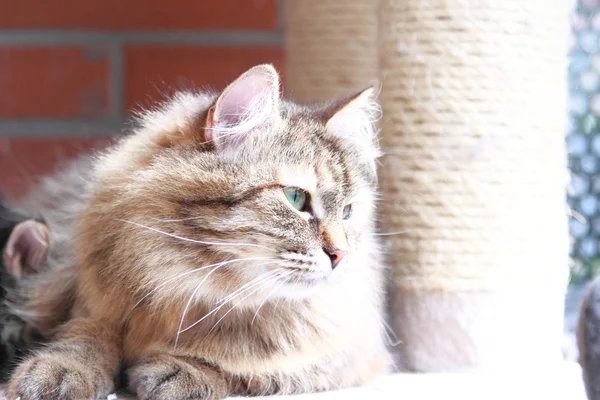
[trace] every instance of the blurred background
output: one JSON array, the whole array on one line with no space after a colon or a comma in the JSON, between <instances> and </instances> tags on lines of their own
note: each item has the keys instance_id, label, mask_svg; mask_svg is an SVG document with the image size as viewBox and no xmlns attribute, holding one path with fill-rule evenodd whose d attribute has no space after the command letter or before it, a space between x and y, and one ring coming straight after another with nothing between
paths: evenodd
<instances>
[{"instance_id":1,"label":"blurred background","mask_svg":"<svg viewBox=\"0 0 600 400\"><path fill-rule=\"evenodd\" d=\"M0 191L6 198L17 199L41 176L51 172L58 162L107 143L109 137L126 131L131 115L181 88L223 87L247 68L260 63L272 63L283 73L283 9L287 0L0 0ZM574 334L579 303L585 282L600 272L600 57L600 0L578 0L571 18L572 33L570 48L568 81L570 96L569 125L565 133L571 173L569 195L571 250L571 289L567 295L564 350L567 359L577 359ZM418 71L428 64L411 51L418 40L415 34L411 42L395 49L416 63ZM373 58L364 50L355 60L358 66L361 60L368 68ZM362 32L363 38L352 36L347 39L368 42L373 32ZM353 1L356 15L361 16L360 7L373 3ZM301 26L297 23L295 32L300 37ZM484 1L492 10L496 4ZM310 61L296 67L302 70ZM452 19L434 19L438 22Z\"/></svg>"},{"instance_id":2,"label":"blurred background","mask_svg":"<svg viewBox=\"0 0 600 400\"><path fill-rule=\"evenodd\" d=\"M248 68L259 63L273 63L280 71L283 52L279 2L275 0L102 0L0 0L0 191L9 199L23 194L40 175L51 172L56 162L105 143L107 137L123 131L132 112L143 108L181 88L223 87Z\"/></svg>"},{"instance_id":3,"label":"blurred background","mask_svg":"<svg viewBox=\"0 0 600 400\"><path fill-rule=\"evenodd\" d=\"M600 253L598 245L600 238L600 92L600 0L580 0L572 19L573 41L570 56L569 85L571 98L570 119L567 135L567 142L569 153L569 164L572 174L569 202L572 212L570 223L571 240L571 255L573 259L572 274L572 283L578 283L587 280L600 272Z\"/></svg>"},{"instance_id":4,"label":"blurred background","mask_svg":"<svg viewBox=\"0 0 600 400\"><path fill-rule=\"evenodd\" d=\"M246 69L258 63L273 62L281 72L283 63L282 10L285 0L169 0L80 0L0 0L0 192L9 199L18 198L41 175L51 172L57 162L106 143L109 136L118 134L127 127L129 116L180 88L208 87L221 88ZM600 271L600 174L600 67L600 0L579 0L572 22L574 32L570 59L569 84L571 95L570 123L567 140L572 178L569 204L572 211L570 225L571 231L572 283L585 282Z\"/></svg>"}]
</instances>

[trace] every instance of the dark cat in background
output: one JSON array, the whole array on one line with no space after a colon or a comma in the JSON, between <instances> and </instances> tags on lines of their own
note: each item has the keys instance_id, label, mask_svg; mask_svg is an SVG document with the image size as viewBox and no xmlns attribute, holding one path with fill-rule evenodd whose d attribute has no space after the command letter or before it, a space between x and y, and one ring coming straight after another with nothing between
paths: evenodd
<instances>
[{"instance_id":1,"label":"dark cat in background","mask_svg":"<svg viewBox=\"0 0 600 400\"><path fill-rule=\"evenodd\" d=\"M27 275L34 274L38 269L43 268L50 243L50 232L43 221L28 217L6 207L0 193L0 249L2 253L0 260L0 381L7 381L12 368L25 353L27 348L42 340L36 330L30 327L27 322L12 312L11 302L18 301L13 295L19 282L25 279Z\"/></svg>"}]
</instances>

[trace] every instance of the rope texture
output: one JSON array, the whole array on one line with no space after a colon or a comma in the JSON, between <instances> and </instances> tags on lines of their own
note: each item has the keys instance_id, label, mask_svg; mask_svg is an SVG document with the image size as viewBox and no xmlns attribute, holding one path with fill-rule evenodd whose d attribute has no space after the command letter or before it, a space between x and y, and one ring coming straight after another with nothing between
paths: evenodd
<instances>
[{"instance_id":1,"label":"rope texture","mask_svg":"<svg viewBox=\"0 0 600 400\"><path fill-rule=\"evenodd\" d=\"M341 98L374 84L378 73L378 53L376 44L378 31L378 1L350 0L328 1L316 0L294 0L285 3L285 88L292 98L301 103L320 102L336 98Z\"/></svg>"},{"instance_id":2,"label":"rope texture","mask_svg":"<svg viewBox=\"0 0 600 400\"><path fill-rule=\"evenodd\" d=\"M380 99L384 113L382 144L387 153L381 169L385 231L407 231L407 235L390 239L396 285L418 290L461 291L511 290L515 285L564 286L567 272L568 241L565 211L565 192L567 173L564 138L566 115L566 75L569 0L542 1L496 0L406 0L381 2L380 37L381 72L383 87Z\"/></svg>"}]
</instances>

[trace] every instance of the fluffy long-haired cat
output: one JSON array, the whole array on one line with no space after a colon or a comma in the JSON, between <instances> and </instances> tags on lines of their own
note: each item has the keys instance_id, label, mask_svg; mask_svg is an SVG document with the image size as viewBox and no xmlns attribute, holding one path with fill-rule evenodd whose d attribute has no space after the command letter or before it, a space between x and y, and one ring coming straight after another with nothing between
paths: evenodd
<instances>
[{"instance_id":1,"label":"fluffy long-haired cat","mask_svg":"<svg viewBox=\"0 0 600 400\"><path fill-rule=\"evenodd\" d=\"M9 384L8 399L91 399L111 393L120 367L126 371L129 388L141 399L218 399L231 395L287 394L334 389L363 384L389 368L382 321L383 274L374 227L377 146L372 118L378 109L371 89L339 101L309 108L281 99L278 75L271 65L260 65L249 70L218 95L200 93L179 95L161 109L144 114L138 129L98 157L81 161L44 184L25 208L42 213L52 233L53 267L32 275L38 279L20 294L27 299L17 313L27 314L31 323L50 343L20 364Z\"/></svg>"}]
</instances>

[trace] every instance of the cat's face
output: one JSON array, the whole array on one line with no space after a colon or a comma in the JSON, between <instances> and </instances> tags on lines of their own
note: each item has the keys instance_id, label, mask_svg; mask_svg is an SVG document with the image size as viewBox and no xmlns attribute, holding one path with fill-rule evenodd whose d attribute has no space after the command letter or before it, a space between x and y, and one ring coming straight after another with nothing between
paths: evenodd
<instances>
[{"instance_id":1,"label":"cat's face","mask_svg":"<svg viewBox=\"0 0 600 400\"><path fill-rule=\"evenodd\" d=\"M222 298L244 288L275 297L303 298L334 279L342 279L348 268L367 268L361 260L373 244L373 218L376 181L375 168L376 149L371 118L375 104L370 91L318 108L301 107L279 99L278 77L272 67L262 66L249 71L230 86L213 104L212 108L189 115L190 126L198 127L198 114L202 114L203 133L193 140L183 140L157 149L151 160L138 171L129 184L128 194L137 196L137 202L147 204L127 214L127 235L140 235L136 243L147 243L150 236L154 242L146 246L147 260L160 260L162 270L172 268L178 272L212 266L185 278L190 288L202 285L216 297ZM192 97L175 101L193 103ZM191 108L181 106L178 115ZM178 132L167 132L173 138Z\"/></svg>"}]
</instances>

